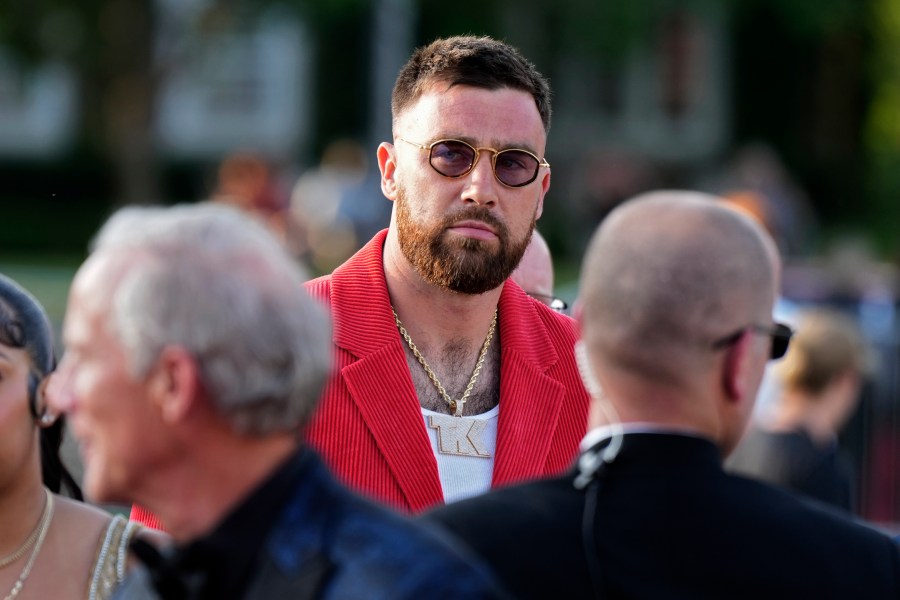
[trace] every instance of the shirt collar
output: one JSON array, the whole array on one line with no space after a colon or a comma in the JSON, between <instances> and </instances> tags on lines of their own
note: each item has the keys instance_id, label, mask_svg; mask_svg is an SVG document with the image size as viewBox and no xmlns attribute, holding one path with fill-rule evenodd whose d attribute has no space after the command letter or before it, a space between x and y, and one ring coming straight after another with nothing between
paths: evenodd
<instances>
[{"instance_id":1,"label":"shirt collar","mask_svg":"<svg viewBox=\"0 0 900 600\"><path fill-rule=\"evenodd\" d=\"M186 598L240 598L251 580L255 563L275 522L309 463L309 451L301 449L284 462L259 486L209 533L184 545L174 547L154 557L148 551L146 557L139 556L148 568L155 587L161 592L165 589L184 589Z\"/></svg>"},{"instance_id":2,"label":"shirt collar","mask_svg":"<svg viewBox=\"0 0 900 600\"><path fill-rule=\"evenodd\" d=\"M609 425L598 426L588 431L580 443L580 450L584 452L604 440L612 437L617 430L624 434L641 433L673 434L704 439L709 438L696 429L649 422L629 422L617 426Z\"/></svg>"}]
</instances>

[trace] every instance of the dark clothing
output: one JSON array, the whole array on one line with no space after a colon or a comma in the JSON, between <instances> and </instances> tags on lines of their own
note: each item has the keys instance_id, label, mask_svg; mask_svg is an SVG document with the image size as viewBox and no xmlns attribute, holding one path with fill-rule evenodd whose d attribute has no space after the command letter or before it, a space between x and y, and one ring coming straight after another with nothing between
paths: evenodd
<instances>
[{"instance_id":1,"label":"dark clothing","mask_svg":"<svg viewBox=\"0 0 900 600\"><path fill-rule=\"evenodd\" d=\"M144 548L137 552L150 567L158 588L163 588L165 597L194 597L226 600L242 598L253 574L253 568L268 534L290 495L292 486L300 479L312 456L308 451L295 454L209 534L184 546L169 549L165 556L154 557L151 550ZM192 590L181 589L188 580L192 583Z\"/></svg>"},{"instance_id":2,"label":"dark clothing","mask_svg":"<svg viewBox=\"0 0 900 600\"><path fill-rule=\"evenodd\" d=\"M121 599L164 598L168 600L310 598L501 598L488 573L479 565L472 563L440 533L421 527L355 496L334 481L314 452L305 449L289 460L230 514L211 533L184 546L166 549L160 554L139 543L134 550L146 564L126 580L114 598Z\"/></svg>"},{"instance_id":3,"label":"dark clothing","mask_svg":"<svg viewBox=\"0 0 900 600\"><path fill-rule=\"evenodd\" d=\"M512 592L522 598L608 598L655 599L864 598L900 598L900 553L889 537L770 486L723 472L718 448L708 440L683 435L634 433L626 435L619 456L583 491L573 485L577 470L558 478L507 488L437 509L424 517L443 524L485 559Z\"/></svg>"},{"instance_id":4,"label":"dark clothing","mask_svg":"<svg viewBox=\"0 0 900 600\"><path fill-rule=\"evenodd\" d=\"M836 441L824 446L817 445L805 431L771 432L753 426L726 462L726 468L730 471L773 484L849 511L854 511L854 497L851 470L847 461L838 451Z\"/></svg>"}]
</instances>

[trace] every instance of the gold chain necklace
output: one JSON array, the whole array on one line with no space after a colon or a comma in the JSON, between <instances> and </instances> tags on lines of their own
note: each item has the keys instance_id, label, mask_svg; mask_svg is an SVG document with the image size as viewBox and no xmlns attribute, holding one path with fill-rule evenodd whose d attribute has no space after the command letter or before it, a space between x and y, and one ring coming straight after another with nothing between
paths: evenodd
<instances>
[{"instance_id":1,"label":"gold chain necklace","mask_svg":"<svg viewBox=\"0 0 900 600\"><path fill-rule=\"evenodd\" d=\"M33 549L28 561L19 576L12 588L9 594L5 596L4 600L12 600L17 597L20 592L23 588L41 548L45 538L51 522L53 513L53 496L45 487L45 497L46 497L44 510L38 525L35 530L37 534Z\"/></svg>"},{"instance_id":2,"label":"gold chain necklace","mask_svg":"<svg viewBox=\"0 0 900 600\"><path fill-rule=\"evenodd\" d=\"M495 331L497 319L497 313L496 309L486 338L481 349L474 371L462 396L459 400L455 400L450 397L412 340L399 318L395 310L391 307L395 322L402 336L418 361L422 366L431 381L450 408L454 416L458 417L462 416L464 405L470 394L477 380Z\"/></svg>"},{"instance_id":3,"label":"gold chain necklace","mask_svg":"<svg viewBox=\"0 0 900 600\"><path fill-rule=\"evenodd\" d=\"M4 568L20 559L32 547L40 532L40 520L39 522L23 543L12 553L4 558L0 559L0 569Z\"/></svg>"}]
</instances>

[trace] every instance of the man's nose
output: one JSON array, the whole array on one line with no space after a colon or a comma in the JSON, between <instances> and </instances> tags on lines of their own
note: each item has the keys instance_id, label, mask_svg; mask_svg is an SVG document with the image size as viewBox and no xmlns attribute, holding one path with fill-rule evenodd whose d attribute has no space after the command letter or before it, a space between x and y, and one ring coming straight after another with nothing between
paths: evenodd
<instances>
[{"instance_id":1,"label":"man's nose","mask_svg":"<svg viewBox=\"0 0 900 600\"><path fill-rule=\"evenodd\" d=\"M465 202L473 202L480 205L491 207L496 204L498 197L498 188L501 184L496 179L493 169L493 156L490 151L481 149L477 161L467 177L468 181L462 197Z\"/></svg>"}]
</instances>

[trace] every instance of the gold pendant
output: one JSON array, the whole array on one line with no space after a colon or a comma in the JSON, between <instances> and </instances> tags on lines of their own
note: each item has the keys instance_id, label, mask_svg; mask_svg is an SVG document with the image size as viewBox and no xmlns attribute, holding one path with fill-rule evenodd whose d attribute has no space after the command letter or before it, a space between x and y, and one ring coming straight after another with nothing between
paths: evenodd
<instances>
[{"instance_id":1,"label":"gold pendant","mask_svg":"<svg viewBox=\"0 0 900 600\"><path fill-rule=\"evenodd\" d=\"M441 454L460 456L468 456L486 458L492 458L482 440L482 434L487 425L487 421L480 419L470 419L441 415L429 415L429 427L437 431L438 443L438 449Z\"/></svg>"}]
</instances>

